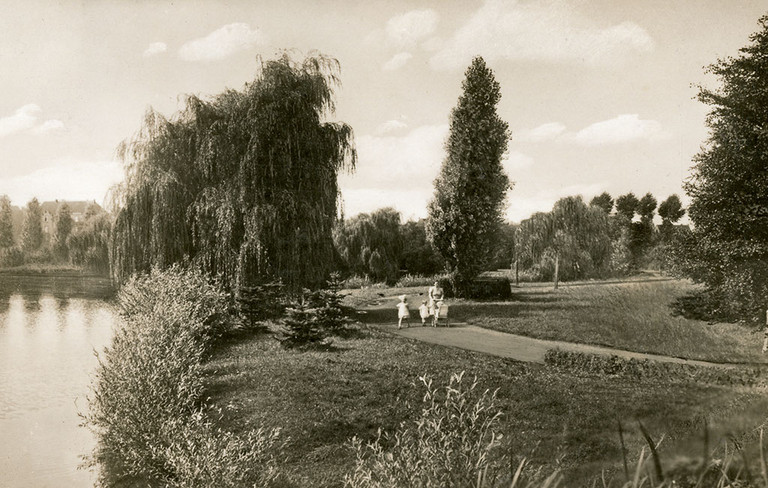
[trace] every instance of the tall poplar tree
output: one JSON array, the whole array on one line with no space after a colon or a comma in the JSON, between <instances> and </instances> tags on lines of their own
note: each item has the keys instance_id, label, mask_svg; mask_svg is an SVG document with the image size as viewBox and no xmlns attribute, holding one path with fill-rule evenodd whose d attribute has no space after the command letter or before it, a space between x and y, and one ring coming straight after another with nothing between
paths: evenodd
<instances>
[{"instance_id":1,"label":"tall poplar tree","mask_svg":"<svg viewBox=\"0 0 768 488\"><path fill-rule=\"evenodd\" d=\"M0 249L6 249L12 247L14 243L13 228L13 223L11 202L7 195L0 197Z\"/></svg>"},{"instance_id":2,"label":"tall poplar tree","mask_svg":"<svg viewBox=\"0 0 768 488\"><path fill-rule=\"evenodd\" d=\"M720 59L707 69L721 81L719 87L713 90L701 87L697 98L712 108L706 119L710 134L700 153L695 156L693 173L685 188L692 201L687 211L694 226L693 238L687 240L688 275L707 286L720 311L730 314L735 318L755 318L763 314L768 302L768 109L768 15L758 20L762 30L750 36L750 45L740 49L739 56Z\"/></svg>"},{"instance_id":3,"label":"tall poplar tree","mask_svg":"<svg viewBox=\"0 0 768 488\"><path fill-rule=\"evenodd\" d=\"M67 259L69 256L67 241L68 237L70 236L73 226L73 221L68 203L64 203L58 207L55 219L54 249L60 258Z\"/></svg>"},{"instance_id":4,"label":"tall poplar tree","mask_svg":"<svg viewBox=\"0 0 768 488\"><path fill-rule=\"evenodd\" d=\"M482 57L475 57L467 70L462 84L463 92L450 116L450 133L446 143L447 155L435 183L435 192L428 208L427 234L446 263L455 292L460 295L466 295L472 280L482 271L492 256L501 224L506 192L511 186L502 166L502 161L510 136L507 123L499 117L495 108L501 97L500 86Z\"/></svg>"},{"instance_id":5,"label":"tall poplar tree","mask_svg":"<svg viewBox=\"0 0 768 488\"><path fill-rule=\"evenodd\" d=\"M36 251L42 244L43 240L42 221L42 212L41 207L37 198L33 198L27 205L23 227L22 244L25 250L30 251Z\"/></svg>"}]
</instances>

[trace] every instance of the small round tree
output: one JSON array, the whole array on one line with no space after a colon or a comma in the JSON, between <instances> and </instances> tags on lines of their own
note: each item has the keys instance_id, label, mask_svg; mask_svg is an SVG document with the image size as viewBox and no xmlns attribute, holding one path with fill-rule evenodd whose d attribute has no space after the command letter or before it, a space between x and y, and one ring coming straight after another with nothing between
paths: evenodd
<instances>
[{"instance_id":1,"label":"small round tree","mask_svg":"<svg viewBox=\"0 0 768 488\"><path fill-rule=\"evenodd\" d=\"M500 118L495 108L501 97L500 86L482 58L476 56L467 70L462 86L463 92L451 114L449 136L446 144L447 154L435 184L434 196L428 207L427 235L446 262L455 294L466 295L473 279L481 272L492 257L501 223L506 193L511 186L502 166L502 161L510 136L507 123Z\"/></svg>"},{"instance_id":2,"label":"small round tree","mask_svg":"<svg viewBox=\"0 0 768 488\"><path fill-rule=\"evenodd\" d=\"M660 227L660 233L662 241L668 241L673 234L674 224L680 220L685 215L686 211L683 207L679 197L675 194L671 195L658 206L658 213L662 220L662 223Z\"/></svg>"},{"instance_id":3,"label":"small round tree","mask_svg":"<svg viewBox=\"0 0 768 488\"><path fill-rule=\"evenodd\" d=\"M599 208L607 215L610 215L613 209L614 205L614 200L607 191L599 195L592 198L589 205Z\"/></svg>"}]
</instances>

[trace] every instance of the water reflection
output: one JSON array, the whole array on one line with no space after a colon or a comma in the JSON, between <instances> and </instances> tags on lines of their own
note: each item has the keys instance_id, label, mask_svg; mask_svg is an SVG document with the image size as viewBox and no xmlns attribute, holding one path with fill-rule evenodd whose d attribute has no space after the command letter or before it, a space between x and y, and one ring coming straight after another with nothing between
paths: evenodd
<instances>
[{"instance_id":1,"label":"water reflection","mask_svg":"<svg viewBox=\"0 0 768 488\"><path fill-rule=\"evenodd\" d=\"M94 443L89 431L79 427L78 411L85 409L90 375L97 363L92 351L101 349L108 344L116 318L107 299L112 292L104 287L104 281L78 278L56 279L35 277L10 280L0 275L0 441L0 485L5 487L50 486L84 487L94 485L90 473L77 470L81 455L87 453Z\"/></svg>"}]
</instances>

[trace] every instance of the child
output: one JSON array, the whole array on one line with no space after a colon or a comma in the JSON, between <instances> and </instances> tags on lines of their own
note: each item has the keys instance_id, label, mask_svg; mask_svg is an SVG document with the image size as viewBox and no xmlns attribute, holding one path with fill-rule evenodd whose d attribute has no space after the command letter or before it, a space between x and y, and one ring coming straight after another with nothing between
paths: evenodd
<instances>
[{"instance_id":1,"label":"child","mask_svg":"<svg viewBox=\"0 0 768 488\"><path fill-rule=\"evenodd\" d=\"M425 325L426 327L426 319L430 317L430 313L429 308L427 305L427 301L425 299L420 306L419 309L420 316L423 328Z\"/></svg>"},{"instance_id":2,"label":"child","mask_svg":"<svg viewBox=\"0 0 768 488\"><path fill-rule=\"evenodd\" d=\"M410 326L410 316L407 301L406 295L400 295L400 301L397 305L398 311L398 329L402 329L402 322L404 318L409 328Z\"/></svg>"}]
</instances>

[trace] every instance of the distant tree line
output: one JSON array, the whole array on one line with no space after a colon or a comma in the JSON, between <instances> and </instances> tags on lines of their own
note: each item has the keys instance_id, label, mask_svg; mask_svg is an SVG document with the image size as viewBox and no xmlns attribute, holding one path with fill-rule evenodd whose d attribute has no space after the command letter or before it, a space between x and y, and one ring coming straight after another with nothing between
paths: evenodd
<instances>
[{"instance_id":1,"label":"distant tree line","mask_svg":"<svg viewBox=\"0 0 768 488\"><path fill-rule=\"evenodd\" d=\"M104 273L109 271L109 237L111 230L111 217L96 203L88 205L80 222L74 222L68 203L64 202L57 206L53 220L52 233L46 234L43 229L43 212L40 202L35 198L29 201L23 211L23 220L19 231L14 229L14 212L10 199L3 195L0 199L0 266L13 267L28 264L70 264L93 271Z\"/></svg>"},{"instance_id":2,"label":"distant tree line","mask_svg":"<svg viewBox=\"0 0 768 488\"><path fill-rule=\"evenodd\" d=\"M490 257L481 271L513 268L516 260L520 272L528 279L542 281L553 280L556 260L559 265L559 279L568 280L627 275L643 268L669 269L670 246L685 228L675 225L685 214L679 197L673 194L657 206L657 199L649 193L638 199L632 192L614 199L607 193L602 193L586 204L581 196L571 196L557 200L551 212L538 212L519 224L503 223L486 251ZM362 213L338 223L334 231L334 241L344 274L365 277L378 282L394 283L405 273L427 276L446 272L446 263L428 237L425 220L402 222L399 212L391 208L382 208L370 213ZM657 226L653 221L657 211L662 223Z\"/></svg>"},{"instance_id":3,"label":"distant tree line","mask_svg":"<svg viewBox=\"0 0 768 488\"><path fill-rule=\"evenodd\" d=\"M572 196L558 200L550 212L540 212L521 222L515 233L514 258L520 271L531 280L554 280L556 267L560 279L566 280L596 278L629 274L646 267L667 268L668 247L676 234L676 224L685 212L677 195L670 196L657 207L663 223L657 227L654 223L658 200L649 192L639 199L632 193L619 196L614 200L606 191L586 204L580 196Z\"/></svg>"}]
</instances>

